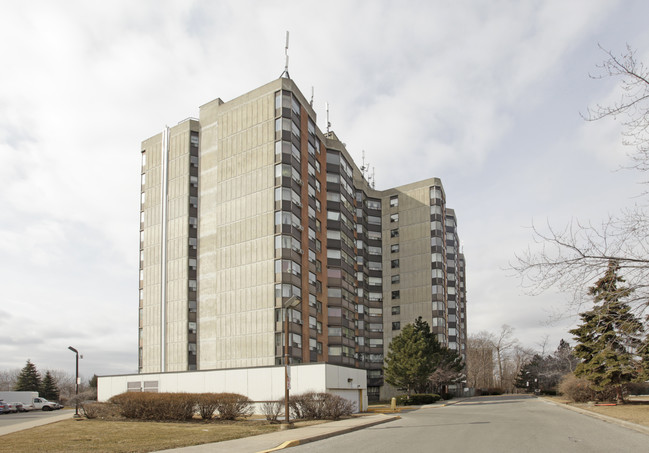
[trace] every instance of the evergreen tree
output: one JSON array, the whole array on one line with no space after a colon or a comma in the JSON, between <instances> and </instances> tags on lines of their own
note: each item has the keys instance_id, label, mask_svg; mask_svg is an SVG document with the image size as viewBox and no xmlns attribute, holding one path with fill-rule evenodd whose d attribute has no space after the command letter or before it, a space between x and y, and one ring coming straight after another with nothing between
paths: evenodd
<instances>
[{"instance_id":1,"label":"evergreen tree","mask_svg":"<svg viewBox=\"0 0 649 453\"><path fill-rule=\"evenodd\" d=\"M58 401L59 397L60 391L55 380L52 376L48 370L41 384L40 391L39 395L48 400L53 401Z\"/></svg>"},{"instance_id":2,"label":"evergreen tree","mask_svg":"<svg viewBox=\"0 0 649 453\"><path fill-rule=\"evenodd\" d=\"M34 391L38 392L40 390L41 382L41 378L40 374L33 363L28 359L26 365L22 369L18 377L16 384L14 388L15 391Z\"/></svg>"},{"instance_id":3,"label":"evergreen tree","mask_svg":"<svg viewBox=\"0 0 649 453\"><path fill-rule=\"evenodd\" d=\"M623 393L624 385L632 381L637 376L638 366L634 354L639 345L643 330L642 322L631 312L630 306L621 300L631 295L630 288L617 286L625 281L618 275L619 267L617 261L611 260L604 276L589 289L589 293L594 297L594 305L592 309L580 315L582 322L578 327L570 331L578 342L574 350L576 356L583 360L575 368L575 375L587 379L594 390L602 390L608 387L614 387L616 391L617 402L624 402Z\"/></svg>"},{"instance_id":4,"label":"evergreen tree","mask_svg":"<svg viewBox=\"0 0 649 453\"><path fill-rule=\"evenodd\" d=\"M404 327L399 335L394 338L389 346L385 362L385 381L396 387L407 389L408 395L413 390L418 393L424 393L430 390L431 384L440 387L453 382L462 376L464 365L459 355L454 351L440 345L426 321L419 317L413 324L409 324Z\"/></svg>"},{"instance_id":5,"label":"evergreen tree","mask_svg":"<svg viewBox=\"0 0 649 453\"><path fill-rule=\"evenodd\" d=\"M90 388L96 391L97 390L97 386L98 376L95 374L94 373L92 378L88 380L88 384Z\"/></svg>"},{"instance_id":6,"label":"evergreen tree","mask_svg":"<svg viewBox=\"0 0 649 453\"><path fill-rule=\"evenodd\" d=\"M556 351L551 355L543 357L537 354L520 369L515 381L515 387L524 389L529 392L531 392L537 389L543 392L551 391L555 391L562 378L567 374L573 372L579 360L575 356L572 349L569 344L562 339Z\"/></svg>"},{"instance_id":7,"label":"evergreen tree","mask_svg":"<svg viewBox=\"0 0 649 453\"><path fill-rule=\"evenodd\" d=\"M413 389L418 393L427 387L428 378L434 370L433 363L434 346L436 339L431 334L427 323L419 318L414 325L410 323L404 327L399 335L393 338L389 346L385 361L384 373L386 382L398 388L405 388L409 395ZM431 339L435 340L434 344Z\"/></svg>"}]
</instances>

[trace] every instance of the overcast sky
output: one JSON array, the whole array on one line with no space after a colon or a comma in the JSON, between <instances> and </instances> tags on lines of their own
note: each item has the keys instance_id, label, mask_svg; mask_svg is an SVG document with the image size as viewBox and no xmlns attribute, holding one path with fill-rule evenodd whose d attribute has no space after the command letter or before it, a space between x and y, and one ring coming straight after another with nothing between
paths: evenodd
<instances>
[{"instance_id":1,"label":"overcast sky","mask_svg":"<svg viewBox=\"0 0 649 453\"><path fill-rule=\"evenodd\" d=\"M290 30L290 75L308 98L315 88L314 104L320 129L326 129L325 102L329 102L331 126L360 165L363 150L375 173L377 190L435 176L443 179L448 206L456 210L467 269L469 334L484 330L496 332L507 322L524 345L537 348L547 334L551 350L555 348L574 319L548 325L551 314L563 308L569 296L552 292L533 297L524 294L518 279L505 270L515 253L525 249L532 239L529 227L533 224L562 226L574 218L597 221L636 201L642 174L615 170L627 161L618 126L614 121L585 122L579 114L597 103L609 103L619 94L615 80L588 78L605 56L597 44L620 54L628 43L638 51L638 58L649 63L649 4L645 1L580 0L540 1L131 1L0 1L0 370L21 368L29 357L40 369L74 370L74 355L66 348L72 344L83 354L82 375L137 372L137 340L140 143L166 126L198 114L198 107L220 96L225 102L279 77L284 67L285 31Z\"/></svg>"}]
</instances>

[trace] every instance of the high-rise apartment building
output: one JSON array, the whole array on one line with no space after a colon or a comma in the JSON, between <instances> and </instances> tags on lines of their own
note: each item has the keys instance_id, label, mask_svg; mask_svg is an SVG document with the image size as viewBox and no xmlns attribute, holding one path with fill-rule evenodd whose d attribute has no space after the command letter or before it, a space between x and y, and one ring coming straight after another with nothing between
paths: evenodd
<instances>
[{"instance_id":1,"label":"high-rise apartment building","mask_svg":"<svg viewBox=\"0 0 649 453\"><path fill-rule=\"evenodd\" d=\"M142 189L140 251L139 369L140 373L266 366L282 364L284 305L294 295L301 303L288 309L290 358L293 363L323 362L367 369L369 398L378 399L383 385L383 358L391 339L419 316L429 323L441 343L464 354L466 341L465 263L460 247L454 210L446 208L443 186L437 177L386 190L374 190L333 131L322 132L316 125L316 113L291 79L281 78L228 102L217 99L200 107L199 119L188 119L142 142Z\"/></svg>"}]
</instances>

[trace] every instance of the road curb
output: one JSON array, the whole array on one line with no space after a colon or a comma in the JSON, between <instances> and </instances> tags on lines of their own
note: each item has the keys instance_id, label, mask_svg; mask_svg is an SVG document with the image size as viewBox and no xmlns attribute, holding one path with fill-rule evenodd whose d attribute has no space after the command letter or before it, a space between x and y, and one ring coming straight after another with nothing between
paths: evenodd
<instances>
[{"instance_id":1,"label":"road curb","mask_svg":"<svg viewBox=\"0 0 649 453\"><path fill-rule=\"evenodd\" d=\"M401 417L397 415L398 416L387 416L383 419L371 421L367 423L360 424L327 433L315 435L303 438L286 441L274 448L257 452L258 453L269 453L300 445L325 439L352 432L396 420L401 419Z\"/></svg>"},{"instance_id":2,"label":"road curb","mask_svg":"<svg viewBox=\"0 0 649 453\"><path fill-rule=\"evenodd\" d=\"M541 399L557 406L595 418L633 430L644 434L649 435L649 427L645 427L645 426L601 414L565 404L559 403L550 399L540 397Z\"/></svg>"}]
</instances>

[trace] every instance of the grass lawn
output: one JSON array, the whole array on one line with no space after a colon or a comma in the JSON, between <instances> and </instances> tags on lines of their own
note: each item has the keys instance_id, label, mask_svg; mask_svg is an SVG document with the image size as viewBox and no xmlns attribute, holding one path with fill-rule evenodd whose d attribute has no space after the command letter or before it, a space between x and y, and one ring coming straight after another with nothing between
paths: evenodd
<instances>
[{"instance_id":1,"label":"grass lawn","mask_svg":"<svg viewBox=\"0 0 649 453\"><path fill-rule=\"evenodd\" d=\"M79 419L81 420L67 420L1 436L0 450L18 452L109 452L146 452L221 441L278 431L279 426L263 421L242 421L228 422L224 421L180 423L123 421L112 421Z\"/></svg>"},{"instance_id":2,"label":"grass lawn","mask_svg":"<svg viewBox=\"0 0 649 453\"><path fill-rule=\"evenodd\" d=\"M627 404L612 406L597 406L592 404L582 403L568 403L567 400L559 398L552 398L554 401L611 417L649 427L649 399L645 397L643 398L632 398Z\"/></svg>"}]
</instances>

